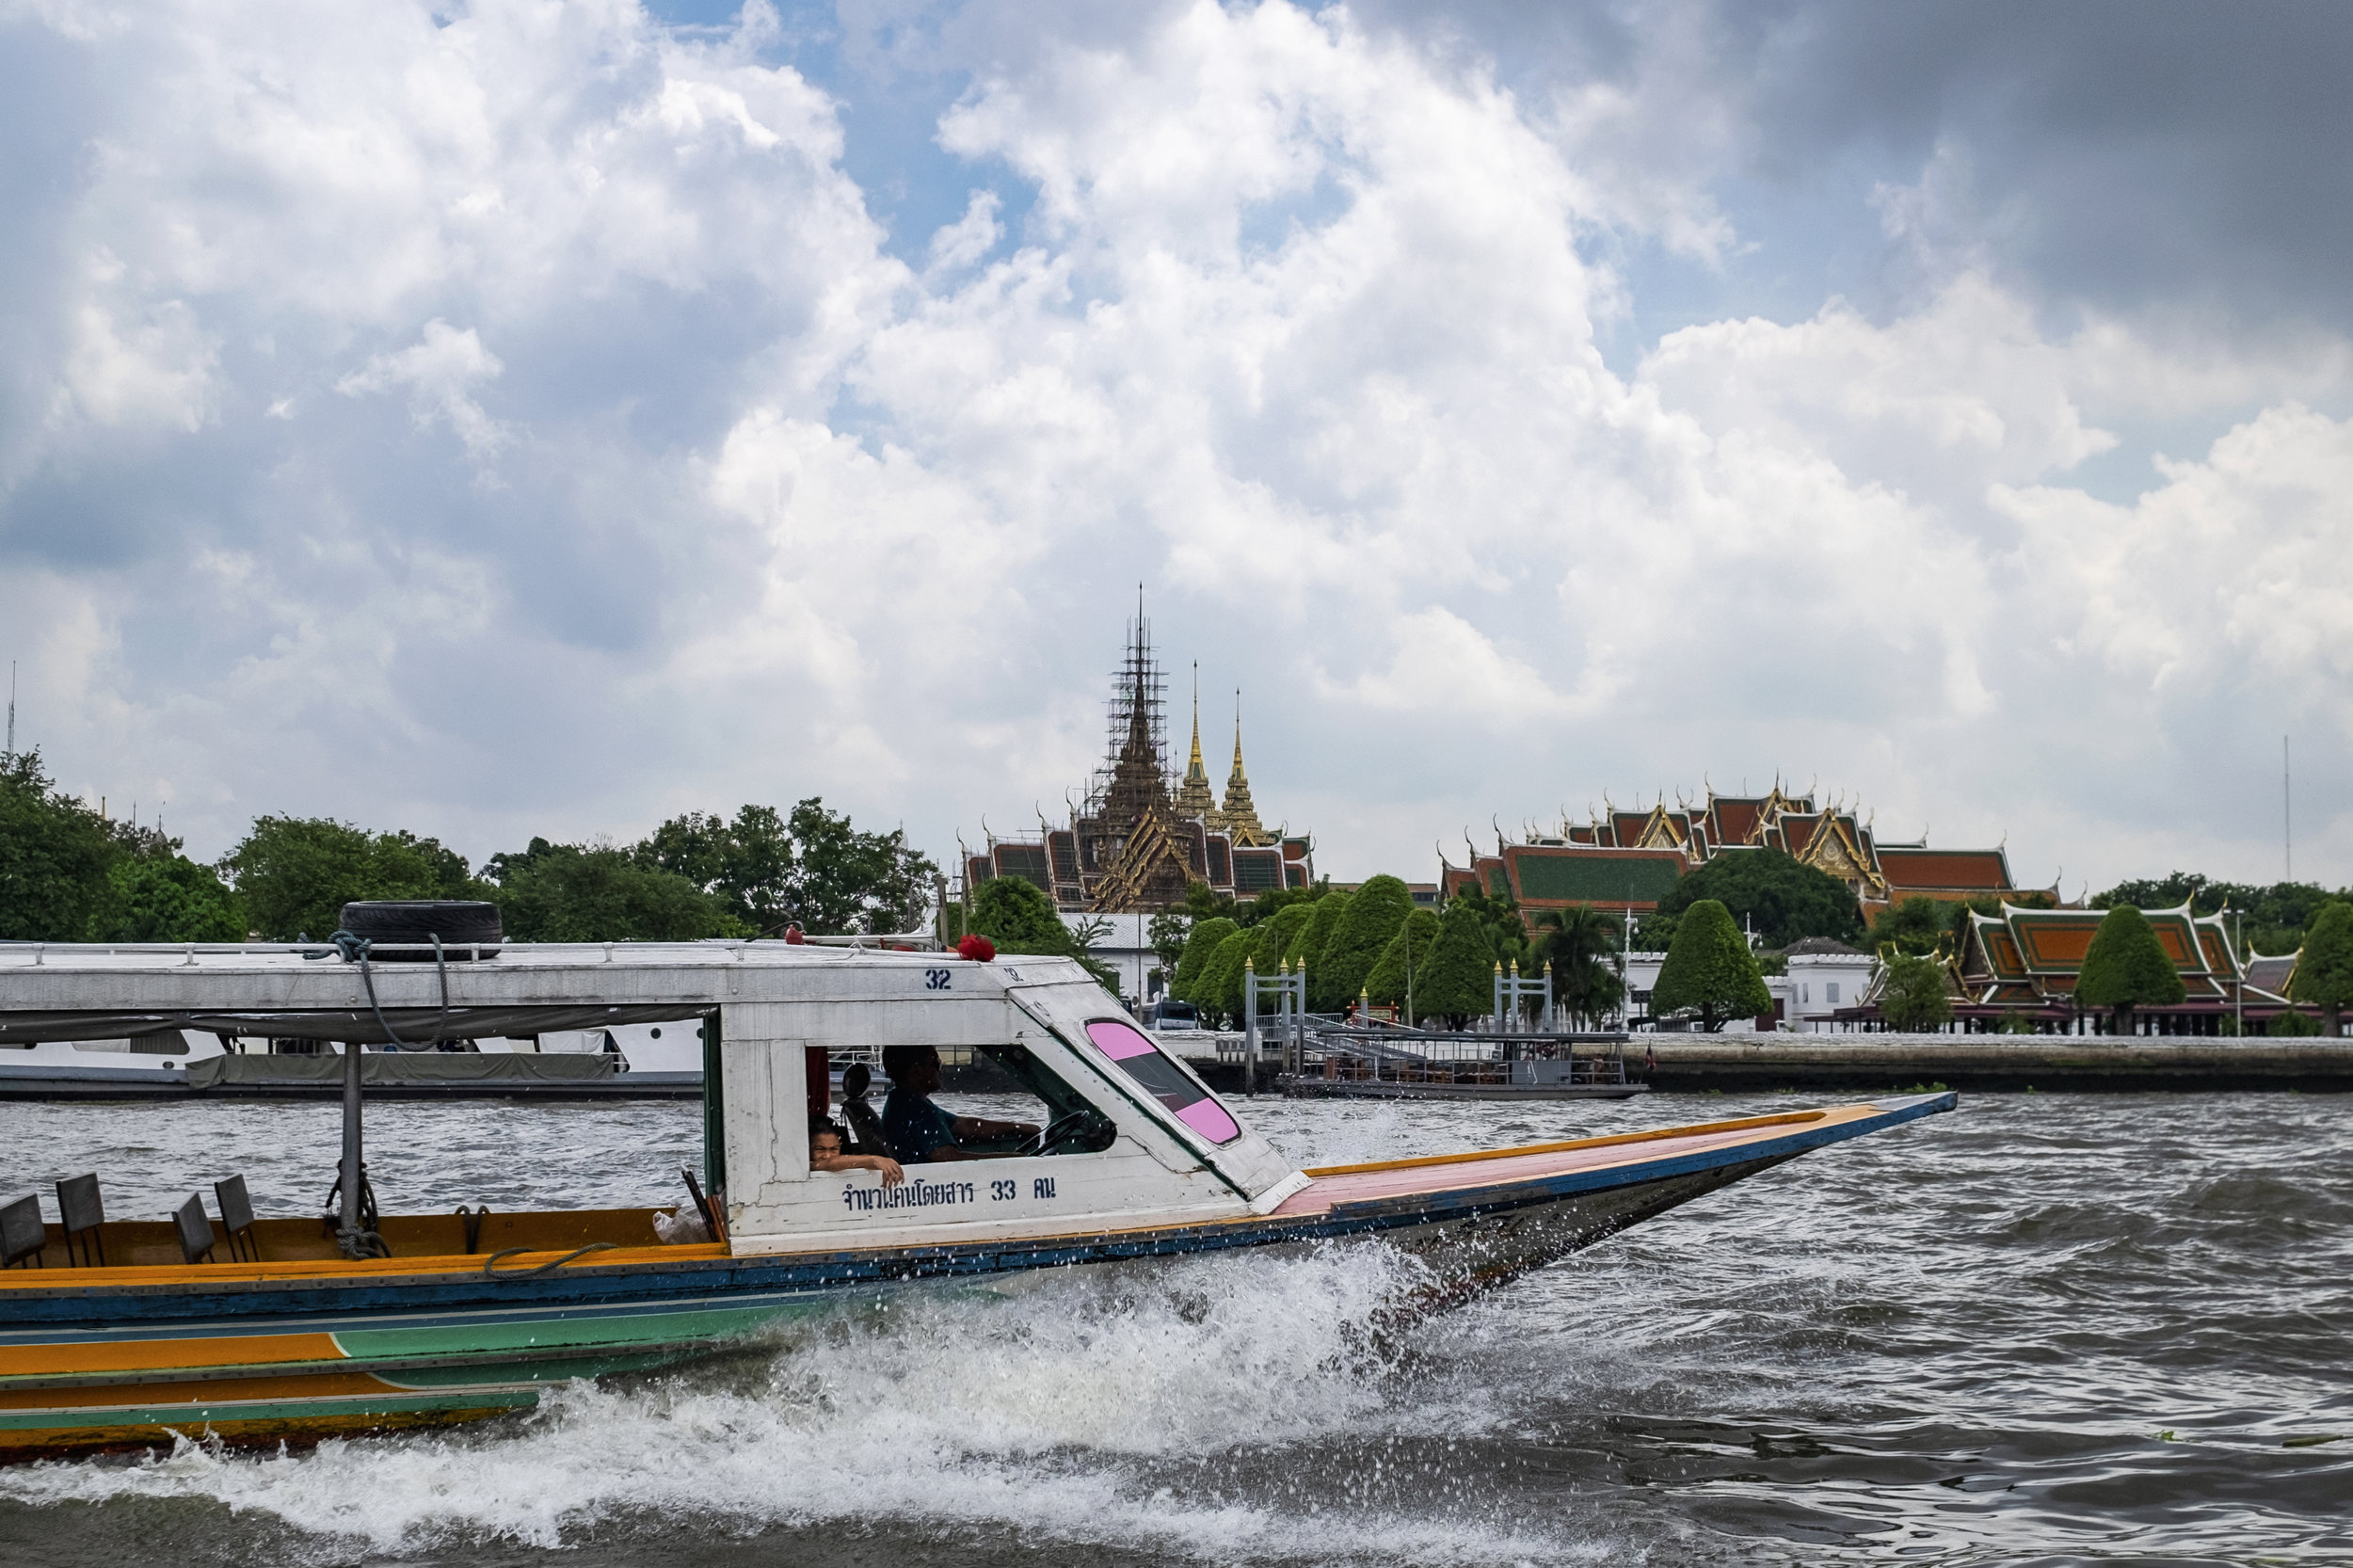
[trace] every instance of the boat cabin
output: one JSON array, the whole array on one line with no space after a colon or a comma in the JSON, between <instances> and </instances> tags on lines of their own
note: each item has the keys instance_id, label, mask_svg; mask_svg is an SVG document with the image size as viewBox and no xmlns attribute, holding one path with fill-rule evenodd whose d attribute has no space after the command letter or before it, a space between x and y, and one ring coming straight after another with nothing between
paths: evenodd
<instances>
[{"instance_id":1,"label":"boat cabin","mask_svg":"<svg viewBox=\"0 0 2353 1568\"><path fill-rule=\"evenodd\" d=\"M1025 956L976 962L950 954L748 941L680 944L517 944L408 962L284 947L0 947L0 1046L136 1038L175 1031L378 1045L671 1023L700 1034L704 1070L704 1189L727 1255L747 1256L1152 1228L1268 1213L1308 1180L1228 1110L1072 960ZM811 1128L832 1120L851 1151L872 1153L888 1102L830 1103L827 1056L880 1059L887 1048L984 1057L1038 1101L1032 1127L958 1138L968 1158L904 1163L903 1180L885 1168L815 1169ZM505 1248L658 1247L654 1209L474 1216L366 1214L368 1230L394 1257L471 1256ZM105 1243L108 1264L194 1260L199 1236L157 1216L77 1240L52 1224L34 1264L80 1262L91 1239ZM335 1257L338 1238L315 1220L264 1220L241 1236L227 1213L209 1224L216 1259L257 1246L264 1258ZM360 1147L362 1109L356 1067L344 1102L346 1150Z\"/></svg>"}]
</instances>

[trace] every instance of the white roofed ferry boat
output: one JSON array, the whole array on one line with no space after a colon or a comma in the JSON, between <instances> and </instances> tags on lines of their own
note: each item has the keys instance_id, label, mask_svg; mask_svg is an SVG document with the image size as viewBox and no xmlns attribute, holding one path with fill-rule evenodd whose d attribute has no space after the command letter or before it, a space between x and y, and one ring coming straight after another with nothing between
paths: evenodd
<instances>
[{"instance_id":1,"label":"white roofed ferry boat","mask_svg":"<svg viewBox=\"0 0 2353 1568\"><path fill-rule=\"evenodd\" d=\"M1440 1294L1510 1278L1656 1213L1807 1151L1953 1107L1952 1095L1914 1096L1636 1134L1303 1171L1245 1124L1074 962L758 942L503 947L469 961L392 963L355 941L329 957L258 949L141 954L88 948L0 949L0 1043L134 1040L164 1033L359 1042L546 1036L563 1031L660 1027L698 1043L704 1102L703 1222L695 1239L665 1241L654 1209L543 1210L488 1215L375 1214L360 1176L362 1076L344 1071L345 1160L337 1219L252 1220L240 1186L217 1216L197 1196L170 1220L88 1220L98 1191L71 1183L80 1208L52 1221L38 1203L0 1192L0 1457L135 1447L182 1432L259 1442L476 1417L529 1405L551 1381L677 1361L845 1292L1125 1258L1382 1236L1430 1262ZM890 1171L812 1166L812 1113L829 1110L824 1053L872 1056L890 1047L967 1050L986 1058L1037 1099L1036 1130L1016 1138L979 1128L946 1159Z\"/></svg>"}]
</instances>

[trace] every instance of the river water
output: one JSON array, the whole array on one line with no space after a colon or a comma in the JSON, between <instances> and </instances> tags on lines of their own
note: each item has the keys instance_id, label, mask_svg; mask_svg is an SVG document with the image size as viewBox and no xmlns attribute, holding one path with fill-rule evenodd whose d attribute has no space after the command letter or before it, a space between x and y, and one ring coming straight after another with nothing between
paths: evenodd
<instances>
[{"instance_id":1,"label":"river water","mask_svg":"<svg viewBox=\"0 0 2353 1568\"><path fill-rule=\"evenodd\" d=\"M842 1308L690 1369L560 1388L535 1413L445 1434L344 1441L296 1455L206 1451L0 1469L0 1562L56 1564L776 1564L2343 1562L2353 1559L2353 1141L2345 1100L2313 1096L1978 1096L1945 1115L1787 1163L1389 1338L1367 1328L1406 1268L1377 1241L1295 1258L1241 1256L1049 1272L998 1289L929 1288ZM700 1138L697 1107L663 1105L372 1107L370 1160L387 1208L673 1203ZM159 1217L199 1184L241 1167L265 1212L317 1213L335 1155L331 1106L38 1107L0 1107L0 1198L96 1167L116 1217ZM1397 1157L1790 1109L1793 1097L1713 1096L1612 1106L1374 1105L1256 1100L1241 1112L1303 1164Z\"/></svg>"}]
</instances>

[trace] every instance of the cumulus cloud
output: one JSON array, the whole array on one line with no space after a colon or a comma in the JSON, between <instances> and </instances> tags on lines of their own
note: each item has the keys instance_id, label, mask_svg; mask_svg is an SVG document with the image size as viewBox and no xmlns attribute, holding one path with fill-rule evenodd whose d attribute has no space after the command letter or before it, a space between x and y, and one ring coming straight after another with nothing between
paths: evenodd
<instances>
[{"instance_id":1,"label":"cumulus cloud","mask_svg":"<svg viewBox=\"0 0 2353 1568\"><path fill-rule=\"evenodd\" d=\"M426 323L420 343L396 354L373 356L365 367L338 380L335 390L350 397L403 386L409 389L411 413L420 428L445 422L476 461L488 458L510 439L509 433L485 411L470 392L474 383L498 377L504 366L484 347L472 328L458 331L438 318Z\"/></svg>"},{"instance_id":2,"label":"cumulus cloud","mask_svg":"<svg viewBox=\"0 0 2353 1568\"><path fill-rule=\"evenodd\" d=\"M169 775L184 832L217 850L258 810L324 810L445 833L480 856L530 833L638 832L663 811L817 792L945 852L956 832L1050 812L1096 759L1104 672L1142 580L1166 650L1253 693L1252 775L1269 814L1319 832L1327 870L1426 867L1433 834L1657 785L1818 775L1947 840L2000 837L2030 875L2240 866L2254 851L2228 758L2260 727L2311 728L2316 756L2344 755L2347 595L2329 501L2345 480L2345 345L2329 334L2184 335L2114 311L2058 319L1973 238L1949 160L1880 200L1940 258L1897 310L1820 288L1802 312L1695 321L1613 370L1596 335L1645 285L1626 248L1654 242L1700 268L1735 269L1750 243L1716 190L1759 112L1698 8L1642 15L1546 76L1474 46L1341 10L1174 2L1105 16L971 8L920 37L922 67L967 82L924 127L956 168L944 215L897 248L856 178L842 102L785 60L777 19L756 2L731 30L669 31L629 4L380 8L323 29L300 8L185 0L127 32L61 0L9 25L104 67L92 153L39 245L51 286L24 294L9 340L43 343L57 416L9 438L0 608L32 628L32 708L72 780ZM2190 423L2193 438L2121 498L2081 481L2147 419ZM1676 85L1732 82L1677 119ZM71 517L119 515L103 551Z\"/></svg>"}]
</instances>

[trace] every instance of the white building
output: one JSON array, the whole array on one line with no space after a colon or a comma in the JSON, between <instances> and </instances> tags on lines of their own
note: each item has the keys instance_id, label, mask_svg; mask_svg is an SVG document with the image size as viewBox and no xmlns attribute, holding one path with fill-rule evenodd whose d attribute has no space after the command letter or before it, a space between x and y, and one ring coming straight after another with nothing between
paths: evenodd
<instances>
[{"instance_id":1,"label":"white building","mask_svg":"<svg viewBox=\"0 0 2353 1568\"><path fill-rule=\"evenodd\" d=\"M1824 1032L1836 1028L1832 1017L1840 1009L1860 1005L1867 991L1877 962L1873 955L1830 938L1803 938L1786 949L1786 975L1773 978L1785 1026L1800 1032Z\"/></svg>"},{"instance_id":2,"label":"white building","mask_svg":"<svg viewBox=\"0 0 2353 1568\"><path fill-rule=\"evenodd\" d=\"M1166 987L1165 983L1151 983L1149 978L1160 967L1160 959L1150 945L1148 929L1154 915L1141 913L1092 915L1064 911L1060 917L1077 937L1097 930L1103 934L1088 945L1088 955L1116 970L1120 995L1141 1005L1156 999Z\"/></svg>"},{"instance_id":3,"label":"white building","mask_svg":"<svg viewBox=\"0 0 2353 1568\"><path fill-rule=\"evenodd\" d=\"M1804 1032L1833 1029L1832 1016L1839 1008L1859 1005L1866 993L1877 962L1871 955L1829 938L1804 938L1786 949L1786 973L1764 977L1781 1027ZM1627 1017L1639 1020L1650 1017L1650 998L1667 955L1664 952L1634 952L1625 954L1625 977L1627 989ZM1740 1019L1726 1026L1735 1032L1753 1029L1753 1020Z\"/></svg>"}]
</instances>

